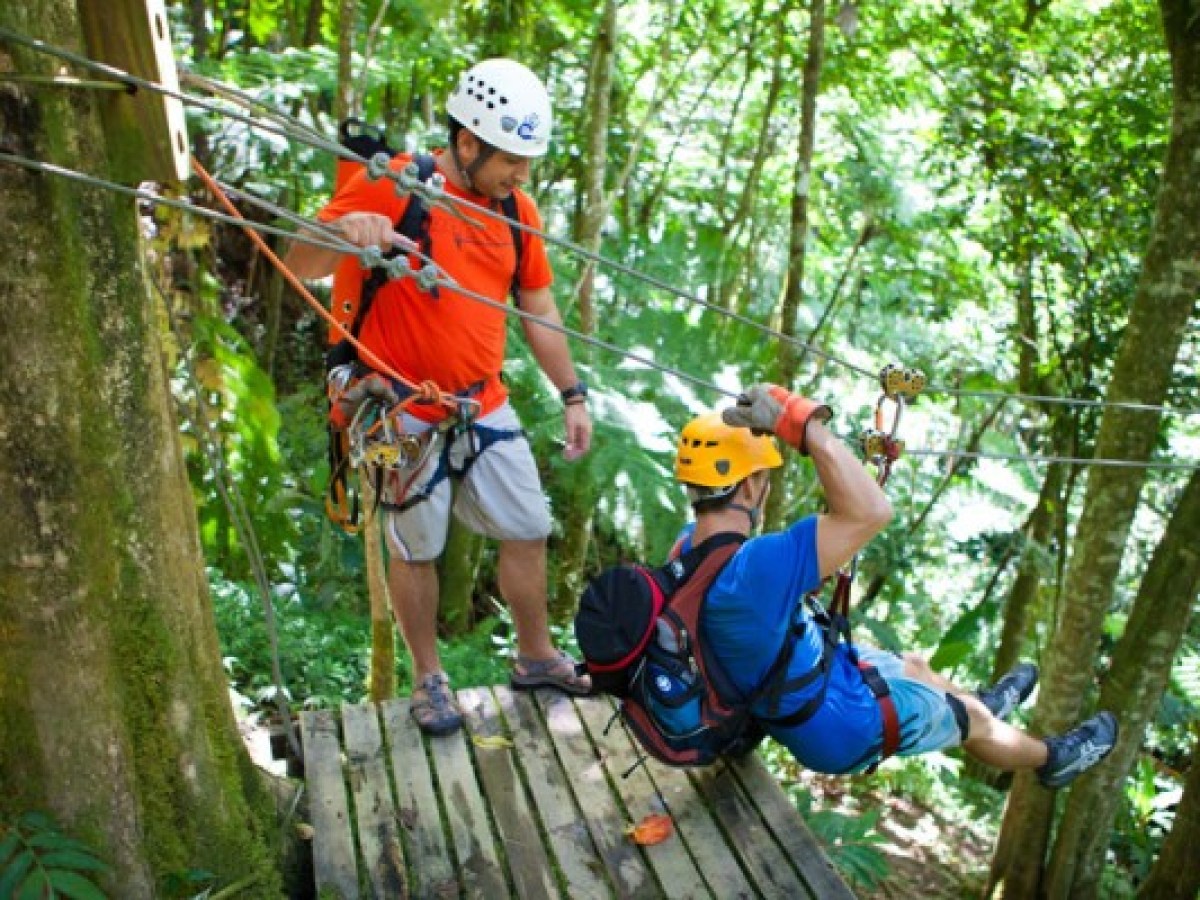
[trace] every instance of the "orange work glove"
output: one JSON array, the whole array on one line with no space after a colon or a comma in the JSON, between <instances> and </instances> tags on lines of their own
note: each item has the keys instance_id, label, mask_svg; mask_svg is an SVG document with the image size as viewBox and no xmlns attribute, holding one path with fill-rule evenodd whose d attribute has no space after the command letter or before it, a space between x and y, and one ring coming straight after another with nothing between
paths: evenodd
<instances>
[{"instance_id":1,"label":"orange work glove","mask_svg":"<svg viewBox=\"0 0 1200 900\"><path fill-rule=\"evenodd\" d=\"M330 421L336 429L345 429L349 426L361 405L369 399L378 401L390 408L399 402L399 397L388 380L377 373L371 373L355 382L345 390L331 396Z\"/></svg>"},{"instance_id":2,"label":"orange work glove","mask_svg":"<svg viewBox=\"0 0 1200 900\"><path fill-rule=\"evenodd\" d=\"M809 421L815 417L819 421L826 421L833 415L830 407L799 395L793 394L780 386L769 384L760 384L752 387L739 397L736 406L722 411L723 422L734 427L746 427L758 433L773 433L783 441L806 455L805 432Z\"/></svg>"}]
</instances>

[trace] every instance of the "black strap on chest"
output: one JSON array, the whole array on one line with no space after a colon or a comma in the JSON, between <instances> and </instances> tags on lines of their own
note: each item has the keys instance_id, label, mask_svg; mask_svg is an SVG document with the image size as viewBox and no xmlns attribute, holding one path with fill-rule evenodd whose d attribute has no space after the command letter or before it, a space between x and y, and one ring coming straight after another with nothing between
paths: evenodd
<instances>
[{"instance_id":1,"label":"black strap on chest","mask_svg":"<svg viewBox=\"0 0 1200 900\"><path fill-rule=\"evenodd\" d=\"M409 194L406 205L395 227L396 232L414 242L425 256L432 257L433 249L429 226L430 214L429 205L417 190ZM507 218L513 242L515 263L509 289L514 303L519 309L520 277L524 245L515 191L499 201L500 212ZM386 270L375 266L365 280L351 333L357 337L378 291L388 280ZM417 178L422 182L427 182L436 170L436 158L430 154L414 154L413 159L417 166ZM404 250L394 247L384 254L385 259L392 259L402 254ZM436 285L431 292L434 297L439 297Z\"/></svg>"}]
</instances>

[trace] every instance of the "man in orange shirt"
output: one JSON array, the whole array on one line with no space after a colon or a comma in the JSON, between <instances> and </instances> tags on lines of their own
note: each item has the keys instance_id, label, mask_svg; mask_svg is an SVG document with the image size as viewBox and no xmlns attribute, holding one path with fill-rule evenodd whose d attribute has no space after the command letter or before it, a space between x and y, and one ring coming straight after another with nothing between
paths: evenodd
<instances>
[{"instance_id":1,"label":"man in orange shirt","mask_svg":"<svg viewBox=\"0 0 1200 900\"><path fill-rule=\"evenodd\" d=\"M519 653L510 678L515 688L551 686L573 693L588 693L591 682L574 660L554 647L548 633L545 542L551 521L534 460L500 378L505 349L506 313L442 285L431 295L407 277L381 285L361 323L358 339L392 369L414 382L430 381L468 402L475 418L447 431L432 428L445 411L414 405L404 424L411 434L432 429L434 446L401 495L383 496L391 601L414 665L413 716L422 729L433 734L451 733L462 724L435 646L440 590L435 562L443 551L451 511L474 531L499 540L498 582L515 622ZM547 152L553 114L546 88L529 69L511 60L491 58L466 71L448 101L449 147L435 156L448 195L495 209L512 194L521 222L540 230L538 207L520 188L529 178L531 160ZM509 223L459 207L465 219L432 204L428 211L426 249L439 268L466 289L503 303L513 286L522 310L557 324L562 322L551 293L552 275L542 238L525 232L519 252ZM395 229L408 202L388 179L371 180L365 170L350 180L318 215L356 246L390 249L398 237ZM587 388L577 377L564 334L522 318L524 334L540 367L559 390L563 401L567 459L576 458L589 450L592 428L586 405ZM317 278L332 274L342 257L338 252L296 241L286 260L299 277ZM365 386L394 400L402 389L357 365ZM392 160L392 169L403 169L411 158L402 154Z\"/></svg>"}]
</instances>

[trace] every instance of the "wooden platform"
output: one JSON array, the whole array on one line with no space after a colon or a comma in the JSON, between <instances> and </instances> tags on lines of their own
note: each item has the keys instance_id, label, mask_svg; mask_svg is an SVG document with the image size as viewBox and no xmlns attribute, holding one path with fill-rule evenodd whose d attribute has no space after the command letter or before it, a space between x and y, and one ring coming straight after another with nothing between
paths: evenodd
<instances>
[{"instance_id":1,"label":"wooden platform","mask_svg":"<svg viewBox=\"0 0 1200 900\"><path fill-rule=\"evenodd\" d=\"M573 700L555 692L517 693L501 687L457 692L469 722L466 731L444 738L424 739L409 717L407 699L343 708L340 715L326 711L304 713L302 727L317 884L320 898L480 897L581 898L852 898L781 789L754 757L735 765L690 773L648 762L642 766L619 720L606 732L614 709L606 699ZM663 843L639 848L625 835L626 826L663 811L674 817L675 833Z\"/></svg>"}]
</instances>

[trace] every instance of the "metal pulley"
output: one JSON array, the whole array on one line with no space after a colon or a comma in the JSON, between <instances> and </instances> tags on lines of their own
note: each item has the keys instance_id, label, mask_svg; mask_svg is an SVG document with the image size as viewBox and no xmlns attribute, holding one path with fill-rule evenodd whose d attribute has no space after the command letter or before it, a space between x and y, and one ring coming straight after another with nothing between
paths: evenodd
<instances>
[{"instance_id":1,"label":"metal pulley","mask_svg":"<svg viewBox=\"0 0 1200 900\"><path fill-rule=\"evenodd\" d=\"M382 469L405 469L417 464L422 454L422 443L419 437L402 431L388 414L385 404L375 401L366 401L358 408L349 430L349 459L352 466L366 466Z\"/></svg>"},{"instance_id":2,"label":"metal pulley","mask_svg":"<svg viewBox=\"0 0 1200 900\"><path fill-rule=\"evenodd\" d=\"M882 392L876 404L874 419L874 427L864 430L860 437L864 457L877 465L879 472L879 484L883 484L890 473L891 465L903 452L904 442L897 437L905 405L916 398L926 385L925 375L920 370L888 363L880 372L879 380ZM885 420L886 407L890 404L892 408L890 423Z\"/></svg>"}]
</instances>

